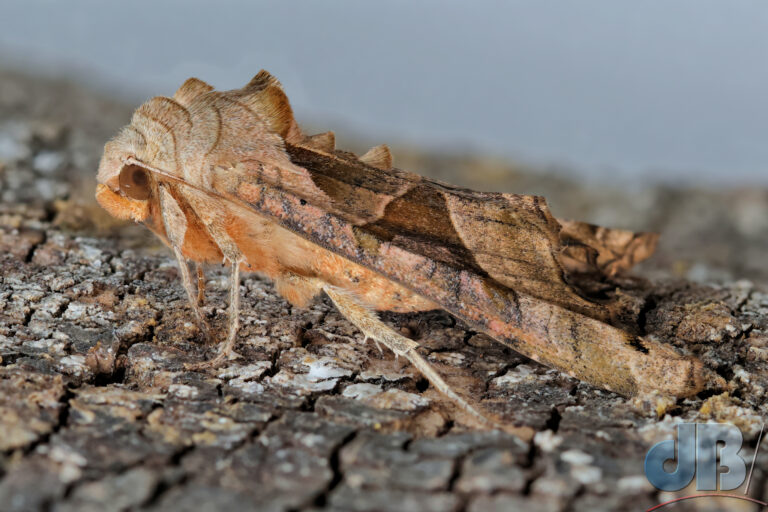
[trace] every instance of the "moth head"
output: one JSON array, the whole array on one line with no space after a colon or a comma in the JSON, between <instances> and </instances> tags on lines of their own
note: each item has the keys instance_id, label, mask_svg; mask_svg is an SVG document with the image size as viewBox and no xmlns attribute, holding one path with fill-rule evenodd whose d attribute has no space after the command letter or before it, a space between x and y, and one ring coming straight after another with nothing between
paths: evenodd
<instances>
[{"instance_id":1,"label":"moth head","mask_svg":"<svg viewBox=\"0 0 768 512\"><path fill-rule=\"evenodd\" d=\"M117 218L139 222L146 221L151 214L152 206L153 188L152 179L148 170L136 165L128 164L121 169L117 176L118 187L113 188L103 183L97 184L96 198L100 205Z\"/></svg>"},{"instance_id":2,"label":"moth head","mask_svg":"<svg viewBox=\"0 0 768 512\"><path fill-rule=\"evenodd\" d=\"M111 214L117 218L133 220L139 222L145 221L150 215L155 184L150 170L142 165L135 155L141 148L140 139L137 132L129 126L121 131L114 139L107 143L100 163L97 178L98 182L96 194L97 201Z\"/></svg>"},{"instance_id":3,"label":"moth head","mask_svg":"<svg viewBox=\"0 0 768 512\"><path fill-rule=\"evenodd\" d=\"M242 162L265 162L284 167L292 165L284 150L284 142L299 143L305 140L293 116L289 102L279 82L266 71L260 71L244 88L216 93L210 85L194 78L187 80L172 97L154 97L143 104L134 112L130 123L105 145L97 176L98 181L97 198L100 204L116 217L144 222L150 216L159 181L170 179L205 188L210 186L210 169L231 167Z\"/></svg>"}]
</instances>

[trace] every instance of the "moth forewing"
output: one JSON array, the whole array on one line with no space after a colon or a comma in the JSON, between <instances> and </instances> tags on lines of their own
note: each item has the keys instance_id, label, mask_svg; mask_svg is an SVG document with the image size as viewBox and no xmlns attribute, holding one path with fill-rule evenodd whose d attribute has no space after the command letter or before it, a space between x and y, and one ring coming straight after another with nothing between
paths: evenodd
<instances>
[{"instance_id":1,"label":"moth forewing","mask_svg":"<svg viewBox=\"0 0 768 512\"><path fill-rule=\"evenodd\" d=\"M235 192L237 200L245 200L256 211L284 227L348 259L371 269L432 301L477 329L529 357L598 386L626 395L631 395L656 390L679 396L691 396L716 380L697 359L682 356L650 339L642 339L606 323L541 299L502 286L485 276L466 268L455 267L413 251L410 245L384 239L362 226L354 225L283 190L263 184L242 181Z\"/></svg>"}]
</instances>

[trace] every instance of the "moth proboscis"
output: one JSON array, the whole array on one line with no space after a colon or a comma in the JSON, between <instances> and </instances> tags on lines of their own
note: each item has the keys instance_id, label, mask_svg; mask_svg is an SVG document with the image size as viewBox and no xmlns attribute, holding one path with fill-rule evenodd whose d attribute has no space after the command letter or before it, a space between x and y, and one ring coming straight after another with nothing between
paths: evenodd
<instances>
[{"instance_id":1,"label":"moth proboscis","mask_svg":"<svg viewBox=\"0 0 768 512\"><path fill-rule=\"evenodd\" d=\"M224 262L231 268L229 330L217 356L200 367L221 365L232 354L238 331L240 270L257 272L273 281L278 293L295 306L304 307L324 291L340 312L366 336L409 360L438 389L466 411L485 422L489 417L461 398L417 352L418 342L404 337L378 319L375 311L411 312L442 309L515 351L597 386L625 395L656 391L684 398L722 383L697 360L651 338L637 336L617 326L608 303L588 299L568 281L576 273L613 276L653 253L656 235L609 229L553 218L543 197L482 192L454 187L392 167L389 148L379 145L360 157L337 149L332 131L307 137L299 128L280 83L263 70L241 89L219 92L197 78L188 79L171 98L156 96L137 108L129 124L106 144L98 173L97 200L111 215L143 223L171 248L178 261L185 290L203 332L208 333L206 318L200 308L203 293L201 263ZM189 267L190 260L198 265L196 281Z\"/></svg>"}]
</instances>

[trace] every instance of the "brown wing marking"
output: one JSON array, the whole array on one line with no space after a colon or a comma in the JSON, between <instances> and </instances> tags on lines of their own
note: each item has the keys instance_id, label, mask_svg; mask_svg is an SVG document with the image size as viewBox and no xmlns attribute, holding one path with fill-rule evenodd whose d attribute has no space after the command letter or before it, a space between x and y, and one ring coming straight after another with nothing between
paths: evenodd
<instances>
[{"instance_id":1,"label":"brown wing marking","mask_svg":"<svg viewBox=\"0 0 768 512\"><path fill-rule=\"evenodd\" d=\"M413 182L405 180L398 176L389 174L361 164L355 160L347 160L334 155L323 154L306 147L286 144L286 150L292 162L300 170L302 178L310 181L316 189L321 191L321 197L329 198L328 211L359 225L374 221L381 218L387 205L395 198L404 194L413 187ZM316 199L308 195L303 195L304 200L317 204Z\"/></svg>"},{"instance_id":2,"label":"brown wing marking","mask_svg":"<svg viewBox=\"0 0 768 512\"><path fill-rule=\"evenodd\" d=\"M595 316L602 317L595 305L580 296L565 282L562 268L557 258L560 248L559 232L560 226L550 213L543 198L533 196L502 194L462 195L445 191L444 196L448 206L447 212L460 239L480 268L499 283L520 292Z\"/></svg>"},{"instance_id":3,"label":"brown wing marking","mask_svg":"<svg viewBox=\"0 0 768 512\"><path fill-rule=\"evenodd\" d=\"M444 185L401 170L387 172L365 166L337 155L330 157L306 149L286 145L293 163L306 169L316 185L324 191L336 207L333 211L342 218L365 219L365 230L377 237L456 268L465 268L482 275L487 275L503 285L590 315L597 318L605 318L605 310L581 297L564 281L563 270L557 258L560 251L559 225L549 212L546 202L540 197L478 192Z\"/></svg>"}]
</instances>

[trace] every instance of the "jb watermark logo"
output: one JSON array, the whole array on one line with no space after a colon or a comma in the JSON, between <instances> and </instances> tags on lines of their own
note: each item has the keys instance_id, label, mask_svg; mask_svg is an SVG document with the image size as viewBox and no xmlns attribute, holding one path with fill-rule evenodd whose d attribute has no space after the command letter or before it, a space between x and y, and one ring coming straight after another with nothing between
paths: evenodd
<instances>
[{"instance_id":1,"label":"jb watermark logo","mask_svg":"<svg viewBox=\"0 0 768 512\"><path fill-rule=\"evenodd\" d=\"M724 424L704 424L684 423L677 426L677 444L673 438L660 442L652 447L646 455L644 468L646 476L652 485L661 490L668 491L677 491L689 486L695 475L696 479L696 489L700 491L734 490L742 485L746 477L746 461L739 455L742 445L742 433L736 426ZM665 468L665 462L677 460L676 468L669 473ZM728 471L718 473L718 466L725 467Z\"/></svg>"},{"instance_id":2,"label":"jb watermark logo","mask_svg":"<svg viewBox=\"0 0 768 512\"><path fill-rule=\"evenodd\" d=\"M689 486L695 480L695 491L732 491L747 483L743 495L711 492L683 497L661 504L648 510L655 510L667 504L685 499L713 496L735 498L767 505L747 496L755 461L762 437L762 428L748 473L747 468L748 464L741 454L743 438L740 430L734 425L724 424L682 423L677 426L676 439L663 440L650 448L645 458L644 466L645 474L650 483L662 491L679 491Z\"/></svg>"}]
</instances>

